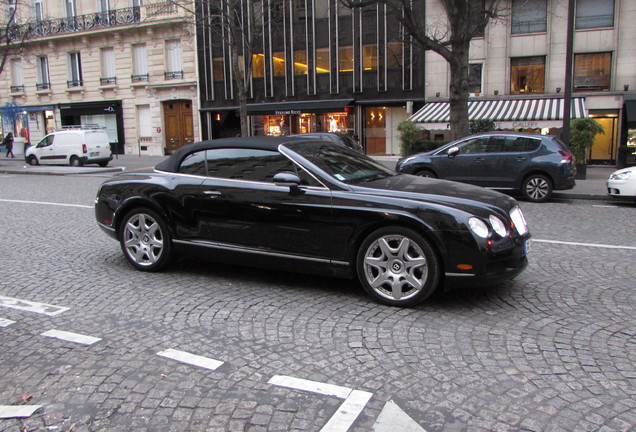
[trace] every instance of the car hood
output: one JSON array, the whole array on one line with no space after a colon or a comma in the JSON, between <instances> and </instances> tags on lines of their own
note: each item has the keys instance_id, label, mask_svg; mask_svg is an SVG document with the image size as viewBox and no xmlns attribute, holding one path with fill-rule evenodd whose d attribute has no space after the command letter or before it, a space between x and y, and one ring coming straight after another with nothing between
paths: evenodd
<instances>
[{"instance_id":1,"label":"car hood","mask_svg":"<svg viewBox=\"0 0 636 432\"><path fill-rule=\"evenodd\" d=\"M515 199L502 193L480 187L462 183L450 181L405 174L399 174L382 179L371 181L354 187L358 193L367 193L409 199L426 203L443 205L476 214L483 213L484 206L492 209L499 208L507 212L517 204Z\"/></svg>"}]
</instances>

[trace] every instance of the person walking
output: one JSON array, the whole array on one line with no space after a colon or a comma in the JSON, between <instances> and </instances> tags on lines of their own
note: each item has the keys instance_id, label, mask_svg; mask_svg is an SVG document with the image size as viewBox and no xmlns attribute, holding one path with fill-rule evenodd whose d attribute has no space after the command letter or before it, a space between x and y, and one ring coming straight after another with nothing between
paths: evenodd
<instances>
[{"instance_id":1,"label":"person walking","mask_svg":"<svg viewBox=\"0 0 636 432\"><path fill-rule=\"evenodd\" d=\"M11 158L15 158L15 157L12 150L13 148L14 139L13 135L10 131L5 137L3 140L3 145L5 146L7 150L6 157L8 158L10 153L11 154Z\"/></svg>"}]
</instances>

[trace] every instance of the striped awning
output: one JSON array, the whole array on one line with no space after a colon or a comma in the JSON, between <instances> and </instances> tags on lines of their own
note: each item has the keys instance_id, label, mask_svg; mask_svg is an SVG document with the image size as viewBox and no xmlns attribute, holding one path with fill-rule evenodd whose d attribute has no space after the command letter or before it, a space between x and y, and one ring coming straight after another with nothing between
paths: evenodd
<instances>
[{"instance_id":1,"label":"striped awning","mask_svg":"<svg viewBox=\"0 0 636 432\"><path fill-rule=\"evenodd\" d=\"M555 121L563 121L564 98L526 98L521 99L473 100L468 101L469 120L476 120L484 119L496 122L513 122L505 126L518 128L543 127L555 127ZM424 107L410 117L409 120L419 123L448 123L450 119L450 103L446 101L426 103ZM581 118L586 116L585 103L585 98L572 98L571 113L571 118ZM441 129L447 129L446 125L436 125ZM514 127L514 123L520 124Z\"/></svg>"}]
</instances>

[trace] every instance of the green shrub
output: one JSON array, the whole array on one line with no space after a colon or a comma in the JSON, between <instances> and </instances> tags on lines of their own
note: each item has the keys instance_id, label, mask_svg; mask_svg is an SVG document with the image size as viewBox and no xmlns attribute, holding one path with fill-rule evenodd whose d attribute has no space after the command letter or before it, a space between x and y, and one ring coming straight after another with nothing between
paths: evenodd
<instances>
[{"instance_id":1,"label":"green shrub","mask_svg":"<svg viewBox=\"0 0 636 432\"><path fill-rule=\"evenodd\" d=\"M589 149L593 145L595 136L597 134L604 134L605 132L601 124L592 118L588 117L570 120L570 130L569 143L566 143L575 156L577 164L583 164L587 163L587 156Z\"/></svg>"},{"instance_id":2,"label":"green shrub","mask_svg":"<svg viewBox=\"0 0 636 432\"><path fill-rule=\"evenodd\" d=\"M487 132L494 131L496 127L495 122L491 120L482 119L480 120L470 120L469 125L470 130L472 134L483 132Z\"/></svg>"},{"instance_id":3,"label":"green shrub","mask_svg":"<svg viewBox=\"0 0 636 432\"><path fill-rule=\"evenodd\" d=\"M439 140L436 141L424 139L425 131L422 129L416 126L416 123L409 120L405 120L399 124L397 128L400 134L400 148L402 156L408 156L414 154L433 150L448 142Z\"/></svg>"}]
</instances>

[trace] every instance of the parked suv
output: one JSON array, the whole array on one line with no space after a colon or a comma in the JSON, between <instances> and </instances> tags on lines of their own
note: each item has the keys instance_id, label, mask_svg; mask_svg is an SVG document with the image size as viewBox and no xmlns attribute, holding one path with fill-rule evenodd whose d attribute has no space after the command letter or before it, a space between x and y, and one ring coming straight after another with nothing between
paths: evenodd
<instances>
[{"instance_id":1,"label":"parked suv","mask_svg":"<svg viewBox=\"0 0 636 432\"><path fill-rule=\"evenodd\" d=\"M397 172L447 179L500 190L512 190L520 193L528 200L534 202L543 202L549 199L553 190L572 189L575 185L575 159L567 146L556 137L521 133L492 132L473 135L451 142L435 150L410 156L399 160L396 167Z\"/></svg>"},{"instance_id":2,"label":"parked suv","mask_svg":"<svg viewBox=\"0 0 636 432\"><path fill-rule=\"evenodd\" d=\"M315 133L306 133L302 134L292 135L291 136L297 137L317 139L335 142L357 151L363 153L363 149L360 143L353 137L347 134L341 133L313 132Z\"/></svg>"}]
</instances>

